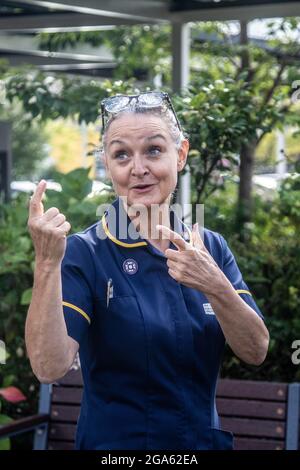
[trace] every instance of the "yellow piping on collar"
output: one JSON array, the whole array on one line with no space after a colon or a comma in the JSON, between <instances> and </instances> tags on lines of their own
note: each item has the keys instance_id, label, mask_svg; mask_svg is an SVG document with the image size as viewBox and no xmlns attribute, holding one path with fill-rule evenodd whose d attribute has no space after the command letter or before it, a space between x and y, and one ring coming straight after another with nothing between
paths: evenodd
<instances>
[{"instance_id":1,"label":"yellow piping on collar","mask_svg":"<svg viewBox=\"0 0 300 470\"><path fill-rule=\"evenodd\" d=\"M134 243L130 244L130 243L123 242L114 237L110 232L107 226L105 218L105 213L102 218L102 225L105 232L108 237L109 238L115 243L119 245L127 248L131 248L143 246L146 246L147 244L145 241L141 242Z\"/></svg>"}]
</instances>

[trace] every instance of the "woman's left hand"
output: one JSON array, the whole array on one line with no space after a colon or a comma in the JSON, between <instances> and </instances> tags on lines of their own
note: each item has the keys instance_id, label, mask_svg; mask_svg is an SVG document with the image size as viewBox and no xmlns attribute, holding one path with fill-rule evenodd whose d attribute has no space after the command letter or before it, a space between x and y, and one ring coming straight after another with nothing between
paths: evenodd
<instances>
[{"instance_id":1,"label":"woman's left hand","mask_svg":"<svg viewBox=\"0 0 300 470\"><path fill-rule=\"evenodd\" d=\"M157 227L162 233L164 237L170 239L178 249L178 251L170 248L166 250L164 254L167 258L167 264L169 268L168 272L176 281L184 285L198 290L206 294L213 293L219 285L227 284L228 280L206 248L199 233L198 224L194 224L192 232L192 239L189 244L177 233L165 226L159 224Z\"/></svg>"}]
</instances>

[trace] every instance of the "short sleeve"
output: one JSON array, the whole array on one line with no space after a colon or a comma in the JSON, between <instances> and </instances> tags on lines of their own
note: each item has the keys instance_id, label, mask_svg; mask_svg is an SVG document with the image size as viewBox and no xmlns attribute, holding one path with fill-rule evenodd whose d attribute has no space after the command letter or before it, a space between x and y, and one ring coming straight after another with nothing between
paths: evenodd
<instances>
[{"instance_id":1,"label":"short sleeve","mask_svg":"<svg viewBox=\"0 0 300 470\"><path fill-rule=\"evenodd\" d=\"M234 256L229 247L226 241L223 236L219 235L221 240L222 245L223 263L223 271L226 276L234 287L236 291L249 306L264 320L264 317L262 313L254 300L252 295L247 285L244 281Z\"/></svg>"},{"instance_id":2,"label":"short sleeve","mask_svg":"<svg viewBox=\"0 0 300 470\"><path fill-rule=\"evenodd\" d=\"M93 264L89 249L84 241L75 234L67 237L67 244L65 254L62 263L61 271L63 310L65 322L67 327L68 334L80 344L84 337L92 321L93 305Z\"/></svg>"}]
</instances>

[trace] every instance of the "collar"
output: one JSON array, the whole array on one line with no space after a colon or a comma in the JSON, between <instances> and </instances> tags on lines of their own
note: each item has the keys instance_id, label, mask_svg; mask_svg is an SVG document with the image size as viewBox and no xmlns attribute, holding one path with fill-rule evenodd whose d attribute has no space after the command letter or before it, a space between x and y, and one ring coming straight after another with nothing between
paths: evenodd
<instances>
[{"instance_id":1,"label":"collar","mask_svg":"<svg viewBox=\"0 0 300 470\"><path fill-rule=\"evenodd\" d=\"M104 213L101 221L104 232L111 241L118 245L128 248L133 248L150 245L146 240L142 238L129 217L124 207L122 200L119 197L115 199ZM170 223L171 229L181 235L187 242L191 242L191 230L177 215L175 211L170 206Z\"/></svg>"}]
</instances>

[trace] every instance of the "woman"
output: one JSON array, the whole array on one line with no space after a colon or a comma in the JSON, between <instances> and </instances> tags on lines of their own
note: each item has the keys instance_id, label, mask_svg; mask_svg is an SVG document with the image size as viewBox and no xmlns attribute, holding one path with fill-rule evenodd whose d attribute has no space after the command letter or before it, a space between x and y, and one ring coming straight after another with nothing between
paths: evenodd
<instances>
[{"instance_id":1,"label":"woman","mask_svg":"<svg viewBox=\"0 0 300 470\"><path fill-rule=\"evenodd\" d=\"M33 293L26 323L26 343L33 371L41 382L50 383L63 376L70 368L79 349L84 385L84 392L76 439L76 449L116 449L169 450L232 449L232 433L220 429L215 404L215 390L223 350L226 341L237 356L247 363L257 365L263 362L267 352L269 336L260 312L243 280L232 253L221 235L205 229L203 242L196 224L190 231L169 205L177 182L177 176L186 163L189 144L182 134L179 122L167 94L150 92L134 96L113 97L102 102L104 158L107 174L111 178L117 197L105 212L101 220L82 232L66 237L71 226L57 208L50 208L44 213L41 200L47 184L42 179L31 200L28 224L34 244L36 256Z\"/></svg>"}]
</instances>

